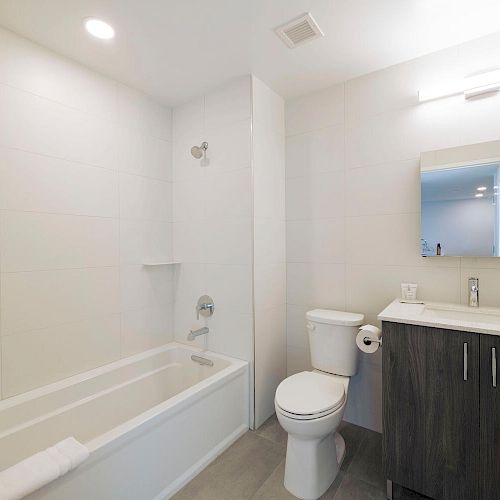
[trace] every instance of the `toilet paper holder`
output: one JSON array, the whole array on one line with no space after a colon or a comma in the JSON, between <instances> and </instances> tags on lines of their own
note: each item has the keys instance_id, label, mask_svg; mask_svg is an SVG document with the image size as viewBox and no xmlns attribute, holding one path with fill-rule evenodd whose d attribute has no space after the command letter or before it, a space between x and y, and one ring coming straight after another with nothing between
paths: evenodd
<instances>
[{"instance_id":1,"label":"toilet paper holder","mask_svg":"<svg viewBox=\"0 0 500 500\"><path fill-rule=\"evenodd\" d=\"M373 339L369 337L364 337L363 339L363 343L366 345L371 345L371 343L378 343L381 347L382 345L382 339Z\"/></svg>"}]
</instances>

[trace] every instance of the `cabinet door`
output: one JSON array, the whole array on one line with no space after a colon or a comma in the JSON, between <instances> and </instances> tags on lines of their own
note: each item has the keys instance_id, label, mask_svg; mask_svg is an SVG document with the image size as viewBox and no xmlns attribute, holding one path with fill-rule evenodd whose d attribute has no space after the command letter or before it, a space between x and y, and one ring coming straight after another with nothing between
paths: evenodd
<instances>
[{"instance_id":1,"label":"cabinet door","mask_svg":"<svg viewBox=\"0 0 500 500\"><path fill-rule=\"evenodd\" d=\"M480 418L481 419L480 428L481 472L481 481L482 499L495 500L500 500L500 371L500 337L488 335L481 335L480 341L481 357Z\"/></svg>"},{"instance_id":2,"label":"cabinet door","mask_svg":"<svg viewBox=\"0 0 500 500\"><path fill-rule=\"evenodd\" d=\"M383 331L383 432L384 456L387 478L405 487L434 499L445 500L477 500L479 489L479 334L384 322Z\"/></svg>"}]
</instances>

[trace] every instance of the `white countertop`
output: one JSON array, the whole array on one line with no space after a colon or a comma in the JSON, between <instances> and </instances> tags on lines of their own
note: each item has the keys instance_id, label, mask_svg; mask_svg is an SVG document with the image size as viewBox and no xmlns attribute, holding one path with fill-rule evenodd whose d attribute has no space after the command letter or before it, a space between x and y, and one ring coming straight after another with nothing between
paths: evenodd
<instances>
[{"instance_id":1,"label":"white countertop","mask_svg":"<svg viewBox=\"0 0 500 500\"><path fill-rule=\"evenodd\" d=\"M401 303L400 299L396 299L383 310L378 316L379 320L384 321L417 325L461 331L465 331L500 336L500 308L472 308L464 305L430 302L426 302L422 304Z\"/></svg>"}]
</instances>

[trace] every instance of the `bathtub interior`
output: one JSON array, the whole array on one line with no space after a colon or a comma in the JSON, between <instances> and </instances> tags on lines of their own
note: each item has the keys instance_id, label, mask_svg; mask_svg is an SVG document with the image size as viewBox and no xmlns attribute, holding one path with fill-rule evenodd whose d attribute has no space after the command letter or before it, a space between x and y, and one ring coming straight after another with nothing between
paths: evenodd
<instances>
[{"instance_id":1,"label":"bathtub interior","mask_svg":"<svg viewBox=\"0 0 500 500\"><path fill-rule=\"evenodd\" d=\"M201 354L192 350L173 345L148 355L140 355L41 389L5 400L0 405L0 470L5 468L48 446L68 436L73 436L81 442L86 443L123 423L160 404L220 372L232 364L229 360L211 355L214 366L201 365L189 359L192 354Z\"/></svg>"}]
</instances>

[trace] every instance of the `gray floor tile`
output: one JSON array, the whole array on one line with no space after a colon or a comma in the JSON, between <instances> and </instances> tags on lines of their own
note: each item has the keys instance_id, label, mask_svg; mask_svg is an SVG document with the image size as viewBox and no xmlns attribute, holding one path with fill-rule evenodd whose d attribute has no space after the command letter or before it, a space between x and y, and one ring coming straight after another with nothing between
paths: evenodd
<instances>
[{"instance_id":1,"label":"gray floor tile","mask_svg":"<svg viewBox=\"0 0 500 500\"><path fill-rule=\"evenodd\" d=\"M365 430L365 436L357 452L348 468L346 469L348 473L377 488L385 492L386 480L384 473L382 457L382 435L373 431Z\"/></svg>"},{"instance_id":2,"label":"gray floor tile","mask_svg":"<svg viewBox=\"0 0 500 500\"><path fill-rule=\"evenodd\" d=\"M257 435L253 432L248 432L173 497L177 500L187 499L194 500L246 500L252 497L284 458L284 451L283 447Z\"/></svg>"},{"instance_id":3,"label":"gray floor tile","mask_svg":"<svg viewBox=\"0 0 500 500\"><path fill-rule=\"evenodd\" d=\"M280 425L274 415L257 432L248 432L228 449L172 498L179 500L294 500L294 497L283 486L287 435ZM346 442L347 452L340 472L333 484L320 500L385 500L385 480L383 475L381 455L381 435L376 433L343 421L339 429Z\"/></svg>"},{"instance_id":4,"label":"gray floor tile","mask_svg":"<svg viewBox=\"0 0 500 500\"><path fill-rule=\"evenodd\" d=\"M280 464L252 498L252 500L296 500L296 497L294 496L285 489L284 484L285 460L283 460ZM319 500L332 500L338 487L341 483L343 474L341 471L327 492Z\"/></svg>"},{"instance_id":5,"label":"gray floor tile","mask_svg":"<svg viewBox=\"0 0 500 500\"><path fill-rule=\"evenodd\" d=\"M355 455L357 454L361 444L367 435L368 430L353 424L343 421L342 421L338 429L338 431L344 439L346 444L346 455L340 469L344 471L347 470Z\"/></svg>"},{"instance_id":6,"label":"gray floor tile","mask_svg":"<svg viewBox=\"0 0 500 500\"><path fill-rule=\"evenodd\" d=\"M276 415L273 415L256 431L258 435L286 447L287 441L287 432L282 428L277 419Z\"/></svg>"},{"instance_id":7,"label":"gray floor tile","mask_svg":"<svg viewBox=\"0 0 500 500\"><path fill-rule=\"evenodd\" d=\"M373 486L346 472L343 476L342 480L332 500L386 500L385 490L381 490L378 488Z\"/></svg>"}]
</instances>

